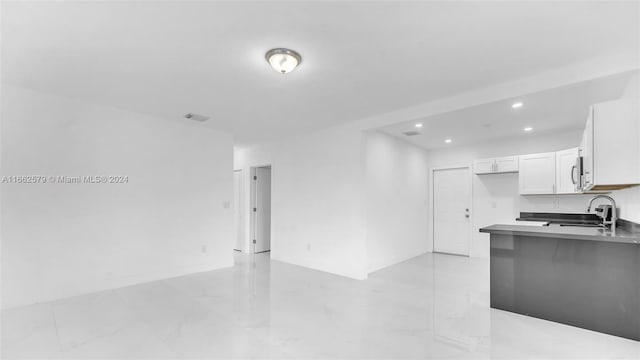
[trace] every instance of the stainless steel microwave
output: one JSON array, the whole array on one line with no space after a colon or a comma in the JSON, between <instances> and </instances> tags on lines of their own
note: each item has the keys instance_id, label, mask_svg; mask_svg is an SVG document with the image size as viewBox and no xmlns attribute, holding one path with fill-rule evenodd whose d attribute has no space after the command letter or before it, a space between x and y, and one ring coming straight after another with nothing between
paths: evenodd
<instances>
[{"instance_id":1,"label":"stainless steel microwave","mask_svg":"<svg viewBox=\"0 0 640 360\"><path fill-rule=\"evenodd\" d=\"M583 158L582 156L578 156L574 165L572 168L572 172L571 177L576 191L584 191L584 179Z\"/></svg>"}]
</instances>

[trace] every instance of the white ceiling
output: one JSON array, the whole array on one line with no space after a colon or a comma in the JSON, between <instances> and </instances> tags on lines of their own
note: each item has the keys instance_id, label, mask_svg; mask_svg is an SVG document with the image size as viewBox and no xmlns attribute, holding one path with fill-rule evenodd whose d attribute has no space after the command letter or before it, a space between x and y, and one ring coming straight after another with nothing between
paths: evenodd
<instances>
[{"instance_id":1,"label":"white ceiling","mask_svg":"<svg viewBox=\"0 0 640 360\"><path fill-rule=\"evenodd\" d=\"M523 137L558 131L584 128L588 113L589 106L595 103L620 98L631 80L631 76L638 71L627 72L526 95L503 101L493 102L383 127L378 130L427 149L431 149L458 146L464 146L501 139ZM407 136L402 133L409 131L418 131L419 135ZM514 109L511 104L522 101L523 107ZM524 127L533 127L531 131L525 132ZM423 124L421 128L414 127L418 123ZM445 139L452 139L451 143L445 143Z\"/></svg>"},{"instance_id":2,"label":"white ceiling","mask_svg":"<svg viewBox=\"0 0 640 360\"><path fill-rule=\"evenodd\" d=\"M8 83L168 118L177 118L189 112L212 116L204 125L233 132L238 142L244 144L271 140L393 110L609 54L637 50L639 41L639 2L334 2L185 2L123 2L8 2L2 2L2 78ZM290 47L302 54L302 65L294 72L283 76L270 69L263 54L272 47Z\"/></svg>"}]
</instances>

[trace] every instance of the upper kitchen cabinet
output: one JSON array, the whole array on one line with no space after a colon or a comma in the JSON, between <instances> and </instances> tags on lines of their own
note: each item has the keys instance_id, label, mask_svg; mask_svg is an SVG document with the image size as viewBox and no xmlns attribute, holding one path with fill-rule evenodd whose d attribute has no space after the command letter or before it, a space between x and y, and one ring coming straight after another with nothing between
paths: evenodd
<instances>
[{"instance_id":1,"label":"upper kitchen cabinet","mask_svg":"<svg viewBox=\"0 0 640 360\"><path fill-rule=\"evenodd\" d=\"M640 184L640 114L638 110L638 98L627 97L619 100L595 104L590 109L580 148L583 167L582 191L596 191L620 189Z\"/></svg>"},{"instance_id":2,"label":"upper kitchen cabinet","mask_svg":"<svg viewBox=\"0 0 640 360\"><path fill-rule=\"evenodd\" d=\"M556 168L555 175L555 189L557 194L567 194L580 193L581 191L578 185L579 178L578 169L576 166L576 160L579 156L579 147L556 152L555 157L555 164Z\"/></svg>"},{"instance_id":3,"label":"upper kitchen cabinet","mask_svg":"<svg viewBox=\"0 0 640 360\"><path fill-rule=\"evenodd\" d=\"M473 165L473 169L474 173L479 175L482 174L492 174L495 168L495 159L481 159L479 160L474 160Z\"/></svg>"},{"instance_id":4,"label":"upper kitchen cabinet","mask_svg":"<svg viewBox=\"0 0 640 360\"><path fill-rule=\"evenodd\" d=\"M518 172L519 168L519 163L518 156L510 156L508 157L501 157L495 159L496 169L495 173Z\"/></svg>"},{"instance_id":5,"label":"upper kitchen cabinet","mask_svg":"<svg viewBox=\"0 0 640 360\"><path fill-rule=\"evenodd\" d=\"M523 195L546 194L554 194L556 191L556 152L549 152L547 153L533 154L523 155L519 157L519 193Z\"/></svg>"},{"instance_id":6,"label":"upper kitchen cabinet","mask_svg":"<svg viewBox=\"0 0 640 360\"><path fill-rule=\"evenodd\" d=\"M519 193L523 195L562 194L568 194L581 193L578 184L579 174L579 170L576 166L576 160L579 155L579 149L577 147L561 151L535 154L523 155L519 157Z\"/></svg>"},{"instance_id":7,"label":"upper kitchen cabinet","mask_svg":"<svg viewBox=\"0 0 640 360\"><path fill-rule=\"evenodd\" d=\"M475 160L473 164L474 173L479 175L484 174L492 174L501 173L518 172L518 156L509 156L507 157L494 158Z\"/></svg>"}]
</instances>

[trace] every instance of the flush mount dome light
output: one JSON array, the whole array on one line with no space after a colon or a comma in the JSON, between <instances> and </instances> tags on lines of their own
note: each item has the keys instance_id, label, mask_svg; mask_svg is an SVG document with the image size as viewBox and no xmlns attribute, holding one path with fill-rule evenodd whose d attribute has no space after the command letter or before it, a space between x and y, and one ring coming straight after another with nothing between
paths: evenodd
<instances>
[{"instance_id":1,"label":"flush mount dome light","mask_svg":"<svg viewBox=\"0 0 640 360\"><path fill-rule=\"evenodd\" d=\"M296 52L292 50L284 48L276 48L270 50L265 54L265 58L272 68L281 74L285 74L290 72L294 70L301 62L301 56Z\"/></svg>"}]
</instances>

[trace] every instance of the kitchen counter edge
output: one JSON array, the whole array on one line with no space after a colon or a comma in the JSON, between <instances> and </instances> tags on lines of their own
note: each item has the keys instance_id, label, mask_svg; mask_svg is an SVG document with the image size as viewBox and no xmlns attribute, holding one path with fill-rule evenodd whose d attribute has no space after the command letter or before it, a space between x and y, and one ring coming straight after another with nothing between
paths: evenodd
<instances>
[{"instance_id":1,"label":"kitchen counter edge","mask_svg":"<svg viewBox=\"0 0 640 360\"><path fill-rule=\"evenodd\" d=\"M592 228L568 227L562 227L558 225L539 226L515 225L496 224L485 227L479 229L480 232L485 233L507 235L521 235L539 237L596 241L620 243L636 245L640 246L640 233L630 232L623 229L616 229L615 234L608 230Z\"/></svg>"}]
</instances>

